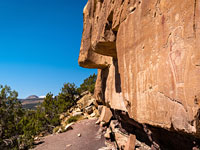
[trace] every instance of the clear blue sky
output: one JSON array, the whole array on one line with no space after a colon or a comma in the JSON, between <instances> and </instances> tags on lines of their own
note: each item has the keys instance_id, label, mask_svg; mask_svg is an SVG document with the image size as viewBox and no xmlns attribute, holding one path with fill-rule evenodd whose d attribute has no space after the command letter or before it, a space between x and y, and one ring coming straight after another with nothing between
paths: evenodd
<instances>
[{"instance_id":1,"label":"clear blue sky","mask_svg":"<svg viewBox=\"0 0 200 150\"><path fill-rule=\"evenodd\" d=\"M24 98L33 94L40 96L45 95L51 91L54 95L58 94L64 83L73 82L78 86L82 83L85 78L97 71L93 69L85 69L78 66L78 58L83 26L83 14L82 12L87 0L5 0L0 2L0 84L8 85L19 93L19 98Z\"/></svg>"}]
</instances>

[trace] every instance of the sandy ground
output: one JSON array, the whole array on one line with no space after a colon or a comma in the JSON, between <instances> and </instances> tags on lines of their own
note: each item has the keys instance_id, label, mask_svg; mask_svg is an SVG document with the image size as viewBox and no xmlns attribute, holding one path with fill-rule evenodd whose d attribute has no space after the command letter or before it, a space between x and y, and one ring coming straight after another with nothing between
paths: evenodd
<instances>
[{"instance_id":1,"label":"sandy ground","mask_svg":"<svg viewBox=\"0 0 200 150\"><path fill-rule=\"evenodd\" d=\"M88 120L83 120L78 122L73 125L72 124L73 130L70 130L64 133L56 134L47 136L42 139L43 143L37 146L34 150L97 150L102 147L105 147L105 140L100 130L99 129L99 125L95 125L96 119L86 119ZM79 138L78 134L82 134L81 135Z\"/></svg>"}]
</instances>

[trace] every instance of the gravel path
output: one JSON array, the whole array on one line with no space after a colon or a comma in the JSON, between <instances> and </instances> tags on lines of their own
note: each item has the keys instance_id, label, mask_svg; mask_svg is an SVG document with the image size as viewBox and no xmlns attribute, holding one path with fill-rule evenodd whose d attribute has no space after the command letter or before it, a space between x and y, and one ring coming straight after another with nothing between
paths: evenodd
<instances>
[{"instance_id":1,"label":"gravel path","mask_svg":"<svg viewBox=\"0 0 200 150\"><path fill-rule=\"evenodd\" d=\"M102 147L105 147L105 140L100 130L99 129L99 125L95 125L96 119L90 119L86 120L83 120L78 122L73 125L72 124L73 130L70 130L64 133L56 134L47 136L42 140L45 142L37 146L34 150L97 150ZM79 138L78 134L82 134L81 135Z\"/></svg>"}]
</instances>

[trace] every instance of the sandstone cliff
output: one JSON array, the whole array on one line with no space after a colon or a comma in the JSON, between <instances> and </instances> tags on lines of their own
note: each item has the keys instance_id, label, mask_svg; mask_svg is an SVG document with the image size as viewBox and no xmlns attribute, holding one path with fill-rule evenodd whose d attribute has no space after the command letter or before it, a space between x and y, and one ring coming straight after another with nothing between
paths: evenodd
<instances>
[{"instance_id":1,"label":"sandstone cliff","mask_svg":"<svg viewBox=\"0 0 200 150\"><path fill-rule=\"evenodd\" d=\"M95 94L97 99L112 110L113 114L121 123L123 128L132 134L135 134L137 138L143 139L147 143L156 149L191 149L199 146L200 132L200 33L200 0L187 0L183 1L179 0L172 1L166 0L89 0L83 11L84 17L84 26L80 51L79 60L80 66L87 68L98 68L98 78L96 84ZM177 146L181 141L181 144Z\"/></svg>"}]
</instances>

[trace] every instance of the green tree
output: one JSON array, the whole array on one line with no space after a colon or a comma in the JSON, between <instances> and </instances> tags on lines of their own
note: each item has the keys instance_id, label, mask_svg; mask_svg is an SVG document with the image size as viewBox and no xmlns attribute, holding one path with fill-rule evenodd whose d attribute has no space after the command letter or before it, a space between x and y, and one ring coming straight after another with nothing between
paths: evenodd
<instances>
[{"instance_id":1,"label":"green tree","mask_svg":"<svg viewBox=\"0 0 200 150\"><path fill-rule=\"evenodd\" d=\"M41 110L43 107L46 118L47 122L48 120L48 124L49 128L51 126L56 126L60 124L59 115L59 109L60 109L59 105L58 100L53 97L53 94L49 93L48 93L45 98L43 103L41 104L42 108L38 110Z\"/></svg>"},{"instance_id":2,"label":"green tree","mask_svg":"<svg viewBox=\"0 0 200 150\"><path fill-rule=\"evenodd\" d=\"M97 77L97 76L98 75L95 74L91 75L87 78L86 78L82 84L80 86L79 90L81 93L85 91L89 91L90 93L94 93L95 85Z\"/></svg>"},{"instance_id":3,"label":"green tree","mask_svg":"<svg viewBox=\"0 0 200 150\"><path fill-rule=\"evenodd\" d=\"M58 99L62 99L70 105L76 105L76 96L80 94L78 93L76 85L73 83L67 83L65 84L64 85L64 86L61 91L61 93L59 93L58 98Z\"/></svg>"},{"instance_id":4,"label":"green tree","mask_svg":"<svg viewBox=\"0 0 200 150\"><path fill-rule=\"evenodd\" d=\"M4 86L0 85L0 149L15 148L19 147L18 146L18 143L19 135L22 133L20 129L21 129L18 125L20 121L23 116L24 112L22 108L21 104L17 99L18 93L15 91L11 91L11 88L7 86Z\"/></svg>"}]
</instances>

